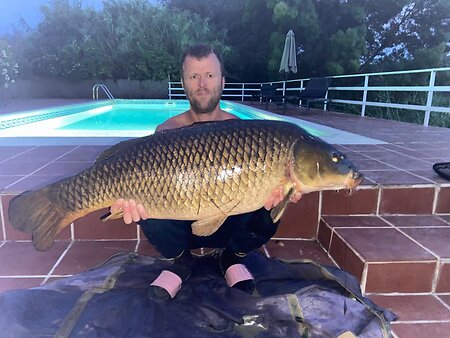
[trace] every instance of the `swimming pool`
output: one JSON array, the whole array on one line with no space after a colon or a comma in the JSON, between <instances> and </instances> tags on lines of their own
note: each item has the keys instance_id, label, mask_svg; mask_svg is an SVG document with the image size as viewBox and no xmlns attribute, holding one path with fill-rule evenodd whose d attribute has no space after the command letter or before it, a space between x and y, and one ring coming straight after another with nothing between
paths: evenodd
<instances>
[{"instance_id":1,"label":"swimming pool","mask_svg":"<svg viewBox=\"0 0 450 338\"><path fill-rule=\"evenodd\" d=\"M113 144L124 139L143 136L154 133L155 127L171 117L188 110L189 104L187 100L128 100L118 99L113 101L101 101L33 111L0 115L0 145L33 145L66 144ZM380 144L385 142L356 134L286 116L280 116L266 111L229 101L221 101L221 108L235 114L243 119L257 119L284 120L299 125L310 133L321 138L330 143L339 144Z\"/></svg>"}]
</instances>

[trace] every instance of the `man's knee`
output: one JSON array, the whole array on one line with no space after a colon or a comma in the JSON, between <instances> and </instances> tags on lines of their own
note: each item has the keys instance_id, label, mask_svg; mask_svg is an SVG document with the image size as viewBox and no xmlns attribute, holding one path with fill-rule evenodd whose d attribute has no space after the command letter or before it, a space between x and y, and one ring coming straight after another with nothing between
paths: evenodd
<instances>
[{"instance_id":1,"label":"man's knee","mask_svg":"<svg viewBox=\"0 0 450 338\"><path fill-rule=\"evenodd\" d=\"M256 211L255 212L250 220L247 225L248 232L254 233L258 237L267 239L266 241L270 240L276 232L278 228L280 221L273 222L269 211L263 208Z\"/></svg>"},{"instance_id":2,"label":"man's knee","mask_svg":"<svg viewBox=\"0 0 450 338\"><path fill-rule=\"evenodd\" d=\"M273 222L269 222L265 223L263 228L262 229L262 235L267 238L267 241L274 236L278 228L280 221L274 223Z\"/></svg>"},{"instance_id":3,"label":"man's knee","mask_svg":"<svg viewBox=\"0 0 450 338\"><path fill-rule=\"evenodd\" d=\"M164 236L164 229L165 227L168 232L170 232L170 226L167 226L164 221L161 221L153 219L149 219L145 220L142 220L138 222L145 236L150 240L154 238L160 238Z\"/></svg>"},{"instance_id":4,"label":"man's knee","mask_svg":"<svg viewBox=\"0 0 450 338\"><path fill-rule=\"evenodd\" d=\"M232 237L227 247L234 252L238 252L247 253L255 249L257 249L269 241L277 231L278 223L274 223L270 222L270 224L268 223L261 224L261 227L257 228L243 230Z\"/></svg>"},{"instance_id":5,"label":"man's knee","mask_svg":"<svg viewBox=\"0 0 450 338\"><path fill-rule=\"evenodd\" d=\"M138 222L144 234L150 243L154 245L159 252L166 258L173 258L178 256L183 250L188 249L189 237L186 228L186 222L182 221L164 220L149 219Z\"/></svg>"}]
</instances>

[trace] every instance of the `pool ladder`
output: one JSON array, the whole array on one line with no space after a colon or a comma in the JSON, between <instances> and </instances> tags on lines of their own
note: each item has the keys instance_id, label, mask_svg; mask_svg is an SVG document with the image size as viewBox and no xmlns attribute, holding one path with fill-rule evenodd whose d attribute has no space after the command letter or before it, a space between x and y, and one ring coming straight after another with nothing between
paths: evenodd
<instances>
[{"instance_id":1,"label":"pool ladder","mask_svg":"<svg viewBox=\"0 0 450 338\"><path fill-rule=\"evenodd\" d=\"M102 84L95 84L92 89L93 95L93 100L98 100L98 93L100 87L111 101L115 99L114 97L109 90L106 85Z\"/></svg>"}]
</instances>

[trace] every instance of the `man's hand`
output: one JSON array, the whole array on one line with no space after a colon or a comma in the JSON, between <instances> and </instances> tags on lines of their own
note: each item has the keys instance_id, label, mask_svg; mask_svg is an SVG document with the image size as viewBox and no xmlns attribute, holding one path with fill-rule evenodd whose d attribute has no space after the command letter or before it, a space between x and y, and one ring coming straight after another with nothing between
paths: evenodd
<instances>
[{"instance_id":1,"label":"man's hand","mask_svg":"<svg viewBox=\"0 0 450 338\"><path fill-rule=\"evenodd\" d=\"M264 205L264 208L268 210L272 209L274 207L283 200L284 197L283 192L283 187L281 186L272 191L272 192L269 198ZM299 192L295 192L290 199L290 201L295 203L299 201L303 195Z\"/></svg>"},{"instance_id":2,"label":"man's hand","mask_svg":"<svg viewBox=\"0 0 450 338\"><path fill-rule=\"evenodd\" d=\"M123 219L124 223L129 224L133 222L136 222L140 220L144 220L149 217L145 209L142 204L138 204L133 200L117 199L112 205L109 211L113 214L117 213L121 211L123 212Z\"/></svg>"}]
</instances>

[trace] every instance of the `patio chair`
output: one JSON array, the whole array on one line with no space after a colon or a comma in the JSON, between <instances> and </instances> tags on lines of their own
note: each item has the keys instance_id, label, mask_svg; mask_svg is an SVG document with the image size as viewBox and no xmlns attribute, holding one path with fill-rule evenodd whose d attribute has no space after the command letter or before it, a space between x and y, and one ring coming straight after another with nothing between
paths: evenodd
<instances>
[{"instance_id":1,"label":"patio chair","mask_svg":"<svg viewBox=\"0 0 450 338\"><path fill-rule=\"evenodd\" d=\"M280 104L283 104L283 115L286 111L286 107L287 103L294 103L300 106L306 106L306 112L308 113L311 103L316 102L322 102L326 103L332 100L325 98L332 79L327 77L321 77L319 78L311 78L307 83L305 87L299 94L295 95L287 95L283 96L283 102Z\"/></svg>"},{"instance_id":2,"label":"patio chair","mask_svg":"<svg viewBox=\"0 0 450 338\"><path fill-rule=\"evenodd\" d=\"M435 163L433 166L434 171L441 177L445 179L450 181L450 162L442 162L438 163Z\"/></svg>"},{"instance_id":3,"label":"patio chair","mask_svg":"<svg viewBox=\"0 0 450 338\"><path fill-rule=\"evenodd\" d=\"M261 87L260 92L256 94L253 94L251 100L251 105L253 104L253 100L260 101L258 102L266 103L266 108L265 106L266 110L269 102L275 98L277 90L277 86L272 84L262 84Z\"/></svg>"}]
</instances>

